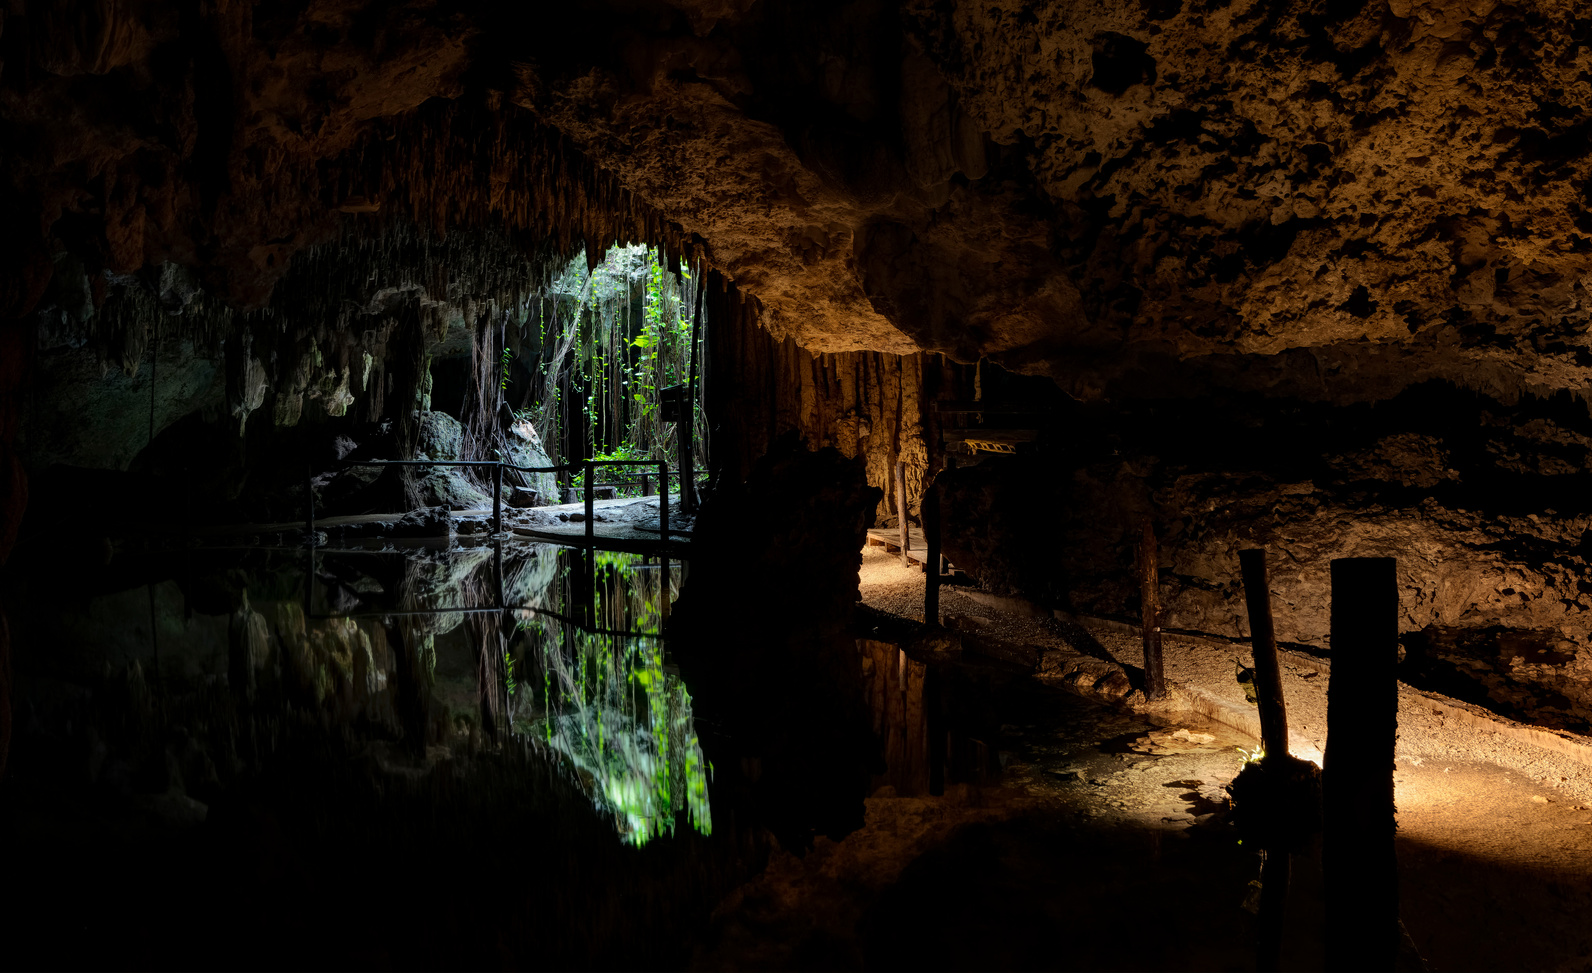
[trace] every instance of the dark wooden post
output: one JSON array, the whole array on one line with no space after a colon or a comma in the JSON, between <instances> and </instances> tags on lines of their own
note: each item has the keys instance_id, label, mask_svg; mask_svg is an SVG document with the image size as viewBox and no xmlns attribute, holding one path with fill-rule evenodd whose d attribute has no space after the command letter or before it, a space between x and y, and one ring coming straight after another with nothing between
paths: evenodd
<instances>
[{"instance_id":1,"label":"dark wooden post","mask_svg":"<svg viewBox=\"0 0 1592 973\"><path fill-rule=\"evenodd\" d=\"M1287 720L1274 632L1265 551L1256 548L1239 551L1239 556L1252 639L1252 652L1264 752L1268 754L1288 755Z\"/></svg>"},{"instance_id":2,"label":"dark wooden post","mask_svg":"<svg viewBox=\"0 0 1592 973\"><path fill-rule=\"evenodd\" d=\"M900 554L903 566L910 566L910 539L907 512L907 503L905 485L905 468L904 461L898 460L894 468L894 480L897 504L900 540Z\"/></svg>"},{"instance_id":3,"label":"dark wooden post","mask_svg":"<svg viewBox=\"0 0 1592 973\"><path fill-rule=\"evenodd\" d=\"M660 571L661 585L660 589L661 619L666 622L670 616L671 604L671 596L670 559L666 553L661 553L660 558Z\"/></svg>"},{"instance_id":4,"label":"dark wooden post","mask_svg":"<svg viewBox=\"0 0 1592 973\"><path fill-rule=\"evenodd\" d=\"M592 462L588 461L584 464L584 498L585 534L588 540L594 540L594 491L595 467Z\"/></svg>"},{"instance_id":5,"label":"dark wooden post","mask_svg":"<svg viewBox=\"0 0 1592 973\"><path fill-rule=\"evenodd\" d=\"M494 538L494 548L495 576L497 600L497 607L507 616L507 609L505 597L503 559L501 538Z\"/></svg>"},{"instance_id":6,"label":"dark wooden post","mask_svg":"<svg viewBox=\"0 0 1592 973\"><path fill-rule=\"evenodd\" d=\"M595 546L587 546L581 552L581 571L583 580L582 601L580 608L580 616L588 627L595 627L597 623L596 610L596 571Z\"/></svg>"},{"instance_id":7,"label":"dark wooden post","mask_svg":"<svg viewBox=\"0 0 1592 973\"><path fill-rule=\"evenodd\" d=\"M660 514L660 540L667 543L669 537L669 515L668 466L667 461L660 461L659 466Z\"/></svg>"},{"instance_id":8,"label":"dark wooden post","mask_svg":"<svg viewBox=\"0 0 1592 973\"><path fill-rule=\"evenodd\" d=\"M682 447L682 484L681 497L682 509L689 513L696 511L698 504L694 479L694 427L699 368L697 350L699 345L706 289L701 278L700 262L692 281L695 297L688 371L687 400L685 404L684 429L681 437Z\"/></svg>"},{"instance_id":9,"label":"dark wooden post","mask_svg":"<svg viewBox=\"0 0 1592 973\"><path fill-rule=\"evenodd\" d=\"M1398 596L1395 558L1344 558L1331 562L1331 677L1328 702L1328 738L1323 767L1323 863L1326 969L1336 971L1393 969L1400 942L1396 856L1393 770L1397 727L1397 678Z\"/></svg>"},{"instance_id":10,"label":"dark wooden post","mask_svg":"<svg viewBox=\"0 0 1592 973\"><path fill-rule=\"evenodd\" d=\"M694 475L694 445L693 441L694 431L694 414L688 414L678 422L681 455L680 460L681 493L680 504L684 511L689 512L695 509L694 486L692 479ZM691 403L686 403L686 410L691 413Z\"/></svg>"},{"instance_id":11,"label":"dark wooden post","mask_svg":"<svg viewBox=\"0 0 1592 973\"><path fill-rule=\"evenodd\" d=\"M930 665L925 667L922 686L922 696L926 727L928 758L928 791L931 796L940 796L944 794L946 782L946 767L948 756L948 720L945 712L942 685L942 676L937 667Z\"/></svg>"},{"instance_id":12,"label":"dark wooden post","mask_svg":"<svg viewBox=\"0 0 1592 973\"><path fill-rule=\"evenodd\" d=\"M1160 618L1158 559L1156 540L1151 520L1147 517L1142 520L1142 539L1140 547L1140 569L1145 682L1144 691L1147 699L1154 700L1163 698L1166 692L1164 675Z\"/></svg>"},{"instance_id":13,"label":"dark wooden post","mask_svg":"<svg viewBox=\"0 0 1592 973\"><path fill-rule=\"evenodd\" d=\"M308 544L313 548L315 537L315 518L313 488L313 477L311 469L307 464L305 481L307 506L306 519L306 535Z\"/></svg>"},{"instance_id":14,"label":"dark wooden post","mask_svg":"<svg viewBox=\"0 0 1592 973\"><path fill-rule=\"evenodd\" d=\"M641 479L641 488L643 497L649 497L655 495L651 483L651 478L649 474L643 473Z\"/></svg>"},{"instance_id":15,"label":"dark wooden post","mask_svg":"<svg viewBox=\"0 0 1592 973\"><path fill-rule=\"evenodd\" d=\"M1238 552L1252 637L1252 653L1262 733L1263 763L1285 774L1289 757L1286 712L1276 647L1265 552L1256 548ZM1266 844L1261 872L1261 897L1258 915L1257 970L1280 970L1287 895L1291 869L1290 852L1286 842L1279 840Z\"/></svg>"},{"instance_id":16,"label":"dark wooden post","mask_svg":"<svg viewBox=\"0 0 1592 973\"><path fill-rule=\"evenodd\" d=\"M502 512L503 463L499 462L495 464L493 509L494 533L501 533L503 529Z\"/></svg>"},{"instance_id":17,"label":"dark wooden post","mask_svg":"<svg viewBox=\"0 0 1592 973\"><path fill-rule=\"evenodd\" d=\"M932 483L923 495L921 510L926 540L925 581L925 606L924 623L938 626L940 619L939 613L940 561L940 512L938 499Z\"/></svg>"}]
</instances>

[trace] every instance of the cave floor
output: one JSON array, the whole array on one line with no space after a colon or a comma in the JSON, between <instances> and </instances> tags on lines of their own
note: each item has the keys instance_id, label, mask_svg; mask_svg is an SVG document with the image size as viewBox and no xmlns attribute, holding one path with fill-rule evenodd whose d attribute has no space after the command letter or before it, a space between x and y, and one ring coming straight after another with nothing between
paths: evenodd
<instances>
[{"instance_id":1,"label":"cave floor","mask_svg":"<svg viewBox=\"0 0 1592 973\"><path fill-rule=\"evenodd\" d=\"M777 861L721 924L739 930L766 897L811 895L827 883L872 903L850 909L864 951L889 945L890 956L951 956L988 967L1135 968L1252 968L1253 916L1244 909L1247 884L1258 872L1258 857L1244 850L1226 819L1225 786L1242 766L1236 748L1256 749L1232 659L1248 662L1245 648L1189 639L1167 639L1166 663L1176 702L1154 708L1082 698L1048 677L1015 677L998 695L1007 765L997 787L949 789L945 798L871 797L866 830L815 853L816 862ZM1544 749L1506 722L1455 718L1452 702L1401 687L1400 734L1395 775L1402 912L1411 939L1432 969L1586 969L1592 956L1592 775L1576 755ZM1078 651L1076 633L951 585L940 592L945 623L1054 651ZM1318 762L1324 742L1328 666L1290 655L1283 666L1294 752ZM860 594L870 607L921 620L924 576L878 547L863 553ZM1285 968L1320 968L1318 855L1295 855ZM1093 627L1091 646L1130 667L1139 651L1138 640L1108 627ZM868 918L879 910L905 924L898 929ZM915 836L902 820L933 822ZM977 884L975 902L955 891ZM1228 722L1200 716L1196 704Z\"/></svg>"}]
</instances>

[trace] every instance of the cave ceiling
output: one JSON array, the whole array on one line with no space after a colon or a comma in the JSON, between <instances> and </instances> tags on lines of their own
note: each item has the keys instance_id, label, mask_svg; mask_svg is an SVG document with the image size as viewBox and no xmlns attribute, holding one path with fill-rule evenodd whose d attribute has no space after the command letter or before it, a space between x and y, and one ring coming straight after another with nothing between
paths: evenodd
<instances>
[{"instance_id":1,"label":"cave ceiling","mask_svg":"<svg viewBox=\"0 0 1592 973\"><path fill-rule=\"evenodd\" d=\"M229 305L262 306L297 254L324 248L354 221L403 220L450 231L483 227L569 248L643 236L706 259L760 306L764 325L810 350L933 351L1049 376L1080 397L1223 386L1342 401L1384 398L1415 382L1438 377L1503 398L1585 388L1592 364L1587 285L1592 235L1585 194L1592 171L1592 22L1573 2L1251 2L1035 3L1016 0L790 3L725 0L541 5L321 0L306 3L12 2L0 16L0 136L5 157L0 303L12 318L49 306L60 252L109 277L187 266Z\"/></svg>"}]
</instances>

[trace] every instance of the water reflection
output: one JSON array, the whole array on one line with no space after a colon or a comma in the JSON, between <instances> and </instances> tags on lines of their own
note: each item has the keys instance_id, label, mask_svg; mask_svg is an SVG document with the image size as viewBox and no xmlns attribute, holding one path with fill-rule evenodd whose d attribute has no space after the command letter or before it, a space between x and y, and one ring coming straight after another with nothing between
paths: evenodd
<instances>
[{"instance_id":1,"label":"water reflection","mask_svg":"<svg viewBox=\"0 0 1592 973\"><path fill-rule=\"evenodd\" d=\"M318 554L305 604L319 628L349 652L328 651L298 660L301 677L323 703L344 684L379 685L372 674L385 668L370 661L369 639L357 628L364 619L397 625L411 666L452 720L470 728L476 720L491 740L502 730L546 751L574 776L600 813L611 816L621 837L639 847L658 835L672 834L682 816L698 833L712 833L707 787L710 771L694 727L689 693L665 654L662 625L684 579L685 564L635 554L537 545L511 548L489 547L402 555L345 550ZM476 699L469 702L446 670L439 676L437 656L458 633L478 648ZM301 642L310 652L326 638L308 637Z\"/></svg>"}]
</instances>

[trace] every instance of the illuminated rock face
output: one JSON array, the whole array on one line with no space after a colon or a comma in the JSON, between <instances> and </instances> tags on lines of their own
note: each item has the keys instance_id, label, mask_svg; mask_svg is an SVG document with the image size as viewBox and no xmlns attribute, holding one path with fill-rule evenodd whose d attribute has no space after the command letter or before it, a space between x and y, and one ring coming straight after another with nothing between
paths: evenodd
<instances>
[{"instance_id":1,"label":"illuminated rock face","mask_svg":"<svg viewBox=\"0 0 1592 973\"><path fill-rule=\"evenodd\" d=\"M1108 393L1156 361L1254 360L1226 381L1334 397L1379 398L1417 378L1440 377L1494 392L1581 387L1586 366L1584 288L1592 239L1578 186L1588 176L1584 26L1571 4L1371 3L1342 5L1164 2L1125 6L1054 2L751 4L678 2L647 15L585 4L560 12L459 14L432 4L317 3L300 10L229 7L195 18L162 5L9 17L0 113L8 127L9 209L24 231L8 244L6 302L13 314L36 303L58 249L122 274L170 261L199 267L212 291L247 305L264 301L294 253L350 213L471 219L472 197L527 190L511 153L484 179L461 177L478 132L453 144L405 121L429 98L485 104L490 126L541 126L611 178L573 208L555 201L579 179L548 172L532 206L497 214L509 223L594 240L633 229L624 212L703 241L712 260L764 306L766 326L811 350L941 351L1055 376L1083 395ZM419 139L396 169L370 146Z\"/></svg>"}]
</instances>

